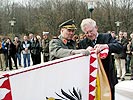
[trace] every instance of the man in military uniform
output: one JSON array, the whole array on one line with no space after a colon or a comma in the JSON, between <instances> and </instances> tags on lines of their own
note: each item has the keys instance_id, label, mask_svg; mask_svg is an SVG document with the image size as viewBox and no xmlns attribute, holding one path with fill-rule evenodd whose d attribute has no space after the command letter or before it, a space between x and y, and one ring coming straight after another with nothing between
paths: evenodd
<instances>
[{"instance_id":1,"label":"man in military uniform","mask_svg":"<svg viewBox=\"0 0 133 100\"><path fill-rule=\"evenodd\" d=\"M49 41L50 41L48 37L49 36L49 32L43 32L42 46L43 58L44 63L45 62L49 61Z\"/></svg>"},{"instance_id":2,"label":"man in military uniform","mask_svg":"<svg viewBox=\"0 0 133 100\"><path fill-rule=\"evenodd\" d=\"M59 34L58 38L55 38L51 40L49 46L50 56L50 60L52 60L65 57L72 55L81 53L85 55L88 55L89 53L89 51L84 49L76 50L76 44L72 39L74 35L75 31L77 28L76 28L74 20L70 19L71 20L68 20L59 25L60 31L60 36Z\"/></svg>"}]
</instances>

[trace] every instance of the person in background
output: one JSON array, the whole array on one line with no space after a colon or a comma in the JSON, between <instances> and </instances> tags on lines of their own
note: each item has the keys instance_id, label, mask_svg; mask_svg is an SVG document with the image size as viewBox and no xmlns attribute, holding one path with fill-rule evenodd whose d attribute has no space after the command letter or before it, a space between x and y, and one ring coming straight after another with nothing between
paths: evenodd
<instances>
[{"instance_id":1,"label":"person in background","mask_svg":"<svg viewBox=\"0 0 133 100\"><path fill-rule=\"evenodd\" d=\"M79 36L75 34L72 39L75 43L76 41L76 48L78 48L79 38Z\"/></svg>"},{"instance_id":2,"label":"person in background","mask_svg":"<svg viewBox=\"0 0 133 100\"><path fill-rule=\"evenodd\" d=\"M23 67L21 65L21 42L17 36L15 36L14 41L15 42L13 42L16 48L16 59L18 59L18 61L19 67Z\"/></svg>"},{"instance_id":3,"label":"person in background","mask_svg":"<svg viewBox=\"0 0 133 100\"><path fill-rule=\"evenodd\" d=\"M81 33L79 35L79 41L83 41L81 40L85 39L85 34Z\"/></svg>"},{"instance_id":4,"label":"person in background","mask_svg":"<svg viewBox=\"0 0 133 100\"><path fill-rule=\"evenodd\" d=\"M1 71L6 71L6 62L4 53L4 49L2 44L2 40L0 36L0 59Z\"/></svg>"},{"instance_id":5,"label":"person in background","mask_svg":"<svg viewBox=\"0 0 133 100\"><path fill-rule=\"evenodd\" d=\"M127 54L125 61L126 59L126 66L125 64L126 68L126 73L129 73L130 62L131 58L129 53L127 52L126 51ZM123 36L126 40L127 41L129 42L131 40L129 40L127 32L124 31L123 34ZM127 51L129 50L125 50Z\"/></svg>"},{"instance_id":6,"label":"person in background","mask_svg":"<svg viewBox=\"0 0 133 100\"><path fill-rule=\"evenodd\" d=\"M38 35L36 36L40 44L40 47L42 47L42 40L40 35Z\"/></svg>"},{"instance_id":7,"label":"person in background","mask_svg":"<svg viewBox=\"0 0 133 100\"><path fill-rule=\"evenodd\" d=\"M85 55L89 55L89 51L85 49L77 50L76 49L76 44L72 39L74 35L77 28L76 28L74 20L70 19L71 20L68 20L59 25L60 31L60 36L59 34L58 38L55 38L51 40L49 46L50 60L53 60L69 56L76 54L80 54L81 53Z\"/></svg>"},{"instance_id":8,"label":"person in background","mask_svg":"<svg viewBox=\"0 0 133 100\"><path fill-rule=\"evenodd\" d=\"M50 42L49 36L49 32L43 32L42 46L43 60L44 62L48 62L49 60L49 40Z\"/></svg>"},{"instance_id":9,"label":"person in background","mask_svg":"<svg viewBox=\"0 0 133 100\"><path fill-rule=\"evenodd\" d=\"M7 47L6 42L7 38L4 37L2 40L2 47L4 51L5 58L5 62L6 68L9 66L8 63L8 53L7 49L6 45Z\"/></svg>"},{"instance_id":10,"label":"person in background","mask_svg":"<svg viewBox=\"0 0 133 100\"><path fill-rule=\"evenodd\" d=\"M42 39L40 35L35 36L37 37L38 41L39 41L41 54L37 56L40 58L41 58L41 62L43 62L43 61L42 57L43 59L42 54Z\"/></svg>"},{"instance_id":11,"label":"person in background","mask_svg":"<svg viewBox=\"0 0 133 100\"><path fill-rule=\"evenodd\" d=\"M133 80L133 33L130 34L131 39L128 44L127 46L127 50L128 50L131 58L130 62L131 68L131 79L129 80Z\"/></svg>"},{"instance_id":12,"label":"person in background","mask_svg":"<svg viewBox=\"0 0 133 100\"><path fill-rule=\"evenodd\" d=\"M34 37L33 33L30 33L29 36L29 41L32 43L34 39Z\"/></svg>"},{"instance_id":13,"label":"person in background","mask_svg":"<svg viewBox=\"0 0 133 100\"><path fill-rule=\"evenodd\" d=\"M128 35L127 32L123 32L123 37L126 39L128 39Z\"/></svg>"},{"instance_id":14,"label":"person in background","mask_svg":"<svg viewBox=\"0 0 133 100\"><path fill-rule=\"evenodd\" d=\"M111 33L110 33L113 38L116 39L116 35L115 31L111 31Z\"/></svg>"},{"instance_id":15,"label":"person in background","mask_svg":"<svg viewBox=\"0 0 133 100\"><path fill-rule=\"evenodd\" d=\"M120 79L122 80L120 81L124 81L125 80L124 76L125 78L126 70L126 65L125 67L126 63L126 59L127 53L126 55L128 41L126 40L128 39L124 38L122 30L121 32L120 30L119 35L117 41L122 44L123 48L124 49L122 49L120 54L116 54L114 55L115 59L115 63L117 70L117 78Z\"/></svg>"},{"instance_id":16,"label":"person in background","mask_svg":"<svg viewBox=\"0 0 133 100\"><path fill-rule=\"evenodd\" d=\"M34 37L33 33L30 33L29 36L29 41L32 43L34 39ZM32 53L30 54L31 56L32 62L34 58L33 57L34 55Z\"/></svg>"},{"instance_id":17,"label":"person in background","mask_svg":"<svg viewBox=\"0 0 133 100\"><path fill-rule=\"evenodd\" d=\"M8 54L7 52L8 57L9 69L12 70L13 69L12 66L12 62L11 57L13 59L16 69L18 69L17 65L16 52L16 48L14 44L13 43L10 38L7 38L6 43L7 50Z\"/></svg>"},{"instance_id":18,"label":"person in background","mask_svg":"<svg viewBox=\"0 0 133 100\"><path fill-rule=\"evenodd\" d=\"M41 55L40 44L37 38L38 37L34 37L33 42L31 44L31 52L33 55L33 65L40 64L41 62Z\"/></svg>"},{"instance_id":19,"label":"person in background","mask_svg":"<svg viewBox=\"0 0 133 100\"><path fill-rule=\"evenodd\" d=\"M112 100L116 99L115 98L115 86L118 82L117 77L115 73L115 70L112 62L111 53L120 53L122 49L122 45L116 41L116 40L112 38L111 34L107 33L101 34L103 33L99 34L98 31L98 26L96 25L96 21L92 20L94 19L88 18L87 19L83 19L81 23L81 27L82 31L86 34L86 38L84 40L80 41L79 46L80 49L86 49L86 47L89 51L94 50L96 50L96 53L98 53L106 48L110 49L109 50L108 56L105 58L101 59L102 63L108 79L109 80L110 88L111 88Z\"/></svg>"},{"instance_id":20,"label":"person in background","mask_svg":"<svg viewBox=\"0 0 133 100\"><path fill-rule=\"evenodd\" d=\"M28 41L28 37L26 35L23 37L23 41L21 45L23 57L23 62L24 60L23 64L24 62L24 68L27 67L31 66L30 65L30 53L31 55L30 51L31 47L31 43L32 42ZM27 63L28 60L28 65Z\"/></svg>"}]
</instances>

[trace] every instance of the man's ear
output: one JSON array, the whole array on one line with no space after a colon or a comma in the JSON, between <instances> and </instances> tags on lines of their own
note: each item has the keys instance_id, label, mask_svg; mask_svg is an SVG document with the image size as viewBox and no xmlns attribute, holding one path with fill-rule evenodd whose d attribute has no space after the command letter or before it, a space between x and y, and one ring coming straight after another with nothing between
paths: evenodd
<instances>
[{"instance_id":1,"label":"man's ear","mask_svg":"<svg viewBox=\"0 0 133 100\"><path fill-rule=\"evenodd\" d=\"M61 34L63 31L63 29L60 29Z\"/></svg>"},{"instance_id":2,"label":"man's ear","mask_svg":"<svg viewBox=\"0 0 133 100\"><path fill-rule=\"evenodd\" d=\"M64 28L61 28L60 32L61 30L61 34L64 30Z\"/></svg>"}]
</instances>

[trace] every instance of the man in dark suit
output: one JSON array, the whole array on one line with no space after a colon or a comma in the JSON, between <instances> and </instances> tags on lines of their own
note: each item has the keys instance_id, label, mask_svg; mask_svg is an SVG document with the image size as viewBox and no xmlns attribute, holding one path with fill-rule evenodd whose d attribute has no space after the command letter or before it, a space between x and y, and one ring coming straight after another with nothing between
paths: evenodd
<instances>
[{"instance_id":1,"label":"man in dark suit","mask_svg":"<svg viewBox=\"0 0 133 100\"><path fill-rule=\"evenodd\" d=\"M83 19L81 24L81 28L84 33L86 34L86 38L80 42L78 46L80 50L81 49L86 49L86 48L91 51L92 50L96 50L96 53L98 53L104 49L107 48L109 48L109 52L107 57L103 59L102 58L102 63L104 67L104 69L106 73L107 77L109 81L110 86L112 95L112 100L114 100L114 93L115 89L114 87L118 82L117 77L115 73L115 68L113 66L111 55L111 53L120 53L121 50L122 52L122 48L123 48L121 44L116 41L116 40L112 38L111 34L106 33L104 34L99 34L98 32L98 28L95 21L93 19L87 18L88 19Z\"/></svg>"}]
</instances>

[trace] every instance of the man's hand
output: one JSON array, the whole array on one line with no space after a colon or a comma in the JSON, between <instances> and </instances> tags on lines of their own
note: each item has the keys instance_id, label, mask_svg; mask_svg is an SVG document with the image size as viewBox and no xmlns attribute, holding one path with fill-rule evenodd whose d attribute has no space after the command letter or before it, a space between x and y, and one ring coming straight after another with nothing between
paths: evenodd
<instances>
[{"instance_id":1,"label":"man's hand","mask_svg":"<svg viewBox=\"0 0 133 100\"><path fill-rule=\"evenodd\" d=\"M28 52L28 48L25 48L25 52Z\"/></svg>"},{"instance_id":2,"label":"man's hand","mask_svg":"<svg viewBox=\"0 0 133 100\"><path fill-rule=\"evenodd\" d=\"M86 50L88 50L90 52L95 50L93 47L89 46L89 48L88 46Z\"/></svg>"},{"instance_id":3,"label":"man's hand","mask_svg":"<svg viewBox=\"0 0 133 100\"><path fill-rule=\"evenodd\" d=\"M87 50L85 49L81 49L77 50L72 50L71 54L73 55L78 54L82 54L87 56L91 53Z\"/></svg>"},{"instance_id":4,"label":"man's hand","mask_svg":"<svg viewBox=\"0 0 133 100\"><path fill-rule=\"evenodd\" d=\"M96 53L99 53L103 50L107 48L109 48L107 44L96 44L94 47L94 48L96 51Z\"/></svg>"}]
</instances>

